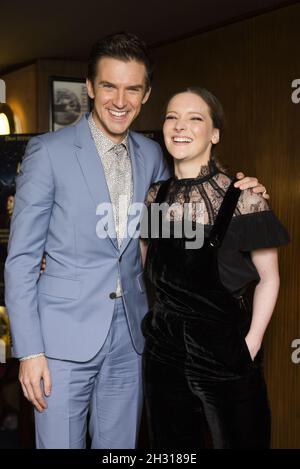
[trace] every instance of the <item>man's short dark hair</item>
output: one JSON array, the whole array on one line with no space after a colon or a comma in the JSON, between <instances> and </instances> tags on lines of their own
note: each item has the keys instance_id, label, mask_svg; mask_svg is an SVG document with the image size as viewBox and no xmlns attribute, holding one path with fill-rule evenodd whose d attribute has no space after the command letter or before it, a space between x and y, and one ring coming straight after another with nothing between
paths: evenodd
<instances>
[{"instance_id":1,"label":"man's short dark hair","mask_svg":"<svg viewBox=\"0 0 300 469\"><path fill-rule=\"evenodd\" d=\"M107 36L104 38L97 41L92 47L89 58L88 67L88 79L93 83L97 73L97 65L99 60L103 57L109 57L128 62L126 61L134 60L144 64L146 68L146 85L148 90L151 87L153 75L153 65L145 42L132 33L123 32Z\"/></svg>"}]
</instances>

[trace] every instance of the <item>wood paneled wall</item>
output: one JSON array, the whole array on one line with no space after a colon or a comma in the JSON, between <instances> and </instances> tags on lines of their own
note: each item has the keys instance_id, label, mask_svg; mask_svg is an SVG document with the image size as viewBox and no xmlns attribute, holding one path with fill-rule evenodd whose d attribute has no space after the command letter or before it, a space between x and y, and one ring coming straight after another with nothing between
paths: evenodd
<instances>
[{"instance_id":1,"label":"wood paneled wall","mask_svg":"<svg viewBox=\"0 0 300 469\"><path fill-rule=\"evenodd\" d=\"M300 182L300 105L291 102L291 81L300 77L299 45L300 41L300 5L298 4L237 23L184 40L157 48L153 53L156 64L155 80L152 95L136 125L141 130L161 128L163 108L169 95L189 85L202 85L216 94L224 105L227 121L226 130L220 151L220 157L233 170L242 170L249 175L256 175L266 186L271 196L271 206L291 233L292 243L280 250L281 290L275 313L265 339L265 369L273 417L272 448L300 448L300 364L293 364L291 360L291 343L294 338L300 338L299 318L300 290L299 262L300 256L299 234Z\"/></svg>"},{"instance_id":2,"label":"wood paneled wall","mask_svg":"<svg viewBox=\"0 0 300 469\"><path fill-rule=\"evenodd\" d=\"M35 64L32 64L2 76L6 84L6 100L19 120L21 133L32 133L37 132L38 121L37 104L38 100L37 87L37 70Z\"/></svg>"},{"instance_id":3,"label":"wood paneled wall","mask_svg":"<svg viewBox=\"0 0 300 469\"><path fill-rule=\"evenodd\" d=\"M86 78L87 63L79 61L41 59L30 65L1 76L6 82L7 96L7 102L21 122L23 133L28 133L45 132L49 131L49 118L50 100L49 77L54 76L80 78Z\"/></svg>"}]
</instances>

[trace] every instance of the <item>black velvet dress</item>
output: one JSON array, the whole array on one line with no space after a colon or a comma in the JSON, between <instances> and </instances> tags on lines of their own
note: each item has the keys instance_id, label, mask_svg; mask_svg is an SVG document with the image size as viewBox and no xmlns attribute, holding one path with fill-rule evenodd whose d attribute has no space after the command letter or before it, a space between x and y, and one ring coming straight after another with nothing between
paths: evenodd
<instances>
[{"instance_id":1,"label":"black velvet dress","mask_svg":"<svg viewBox=\"0 0 300 469\"><path fill-rule=\"evenodd\" d=\"M155 299L153 307L143 319L142 328L146 340L143 358L144 388L152 448L268 448L270 439L270 413L262 366L262 349L252 361L245 339L251 323L253 291L260 278L251 259L251 250L279 246L288 242L288 234L260 194L254 194L251 190L241 191L233 187L233 181L229 176L220 172L211 161L208 166L203 166L197 179L180 179L172 178L165 182L152 185L148 195L148 220L155 203L167 202L171 206L162 216L158 231L152 230L148 238L146 272L155 289ZM178 237L178 227L185 219L190 219L192 227L203 231L204 239L202 247L187 247L192 238L184 235ZM163 222L169 222L170 236L164 234Z\"/></svg>"}]
</instances>

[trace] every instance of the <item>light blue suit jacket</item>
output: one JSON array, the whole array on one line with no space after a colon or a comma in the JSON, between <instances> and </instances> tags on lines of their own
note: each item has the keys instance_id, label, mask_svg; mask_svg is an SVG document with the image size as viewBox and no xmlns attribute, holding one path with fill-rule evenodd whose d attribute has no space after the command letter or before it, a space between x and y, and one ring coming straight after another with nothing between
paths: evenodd
<instances>
[{"instance_id":1,"label":"light blue suit jacket","mask_svg":"<svg viewBox=\"0 0 300 469\"><path fill-rule=\"evenodd\" d=\"M83 362L89 360L98 352L105 340L113 316L114 302L109 295L115 291L118 272L120 276L131 335L137 352L142 353L143 339L140 328L141 321L148 308L144 284L138 238L127 237L123 241L119 251L115 233L101 239L95 230L102 218L95 212L99 203L111 202L103 168L89 129L86 115L79 123L56 132L32 138L28 144L17 180L17 189L9 243L9 250L5 268L6 301L12 332L14 356L20 357L43 352L49 357ZM155 181L169 178L169 172L163 159L160 146L155 142L137 133L129 132L129 145L133 177L133 202L143 202L150 184ZM40 276L41 257L46 252L46 272Z\"/></svg>"}]
</instances>

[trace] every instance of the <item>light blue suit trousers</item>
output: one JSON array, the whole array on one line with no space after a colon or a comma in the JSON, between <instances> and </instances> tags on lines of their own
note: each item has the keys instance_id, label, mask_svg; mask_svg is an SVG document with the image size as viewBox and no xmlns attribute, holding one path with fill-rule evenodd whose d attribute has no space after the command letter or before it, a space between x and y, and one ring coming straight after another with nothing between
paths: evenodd
<instances>
[{"instance_id":1,"label":"light blue suit trousers","mask_svg":"<svg viewBox=\"0 0 300 469\"><path fill-rule=\"evenodd\" d=\"M48 448L81 449L86 447L87 415L90 414L89 425L89 431L91 439L91 447L95 449L135 448L140 420L143 400L141 378L141 356L134 349L128 326L122 298L116 298L113 317L105 342L98 353L90 360L86 362L78 362L54 359L48 359L52 382L52 391L50 396L46 399L48 407L42 414L35 410L36 436L36 448L41 449ZM128 422L126 428L123 422Z\"/></svg>"}]
</instances>

